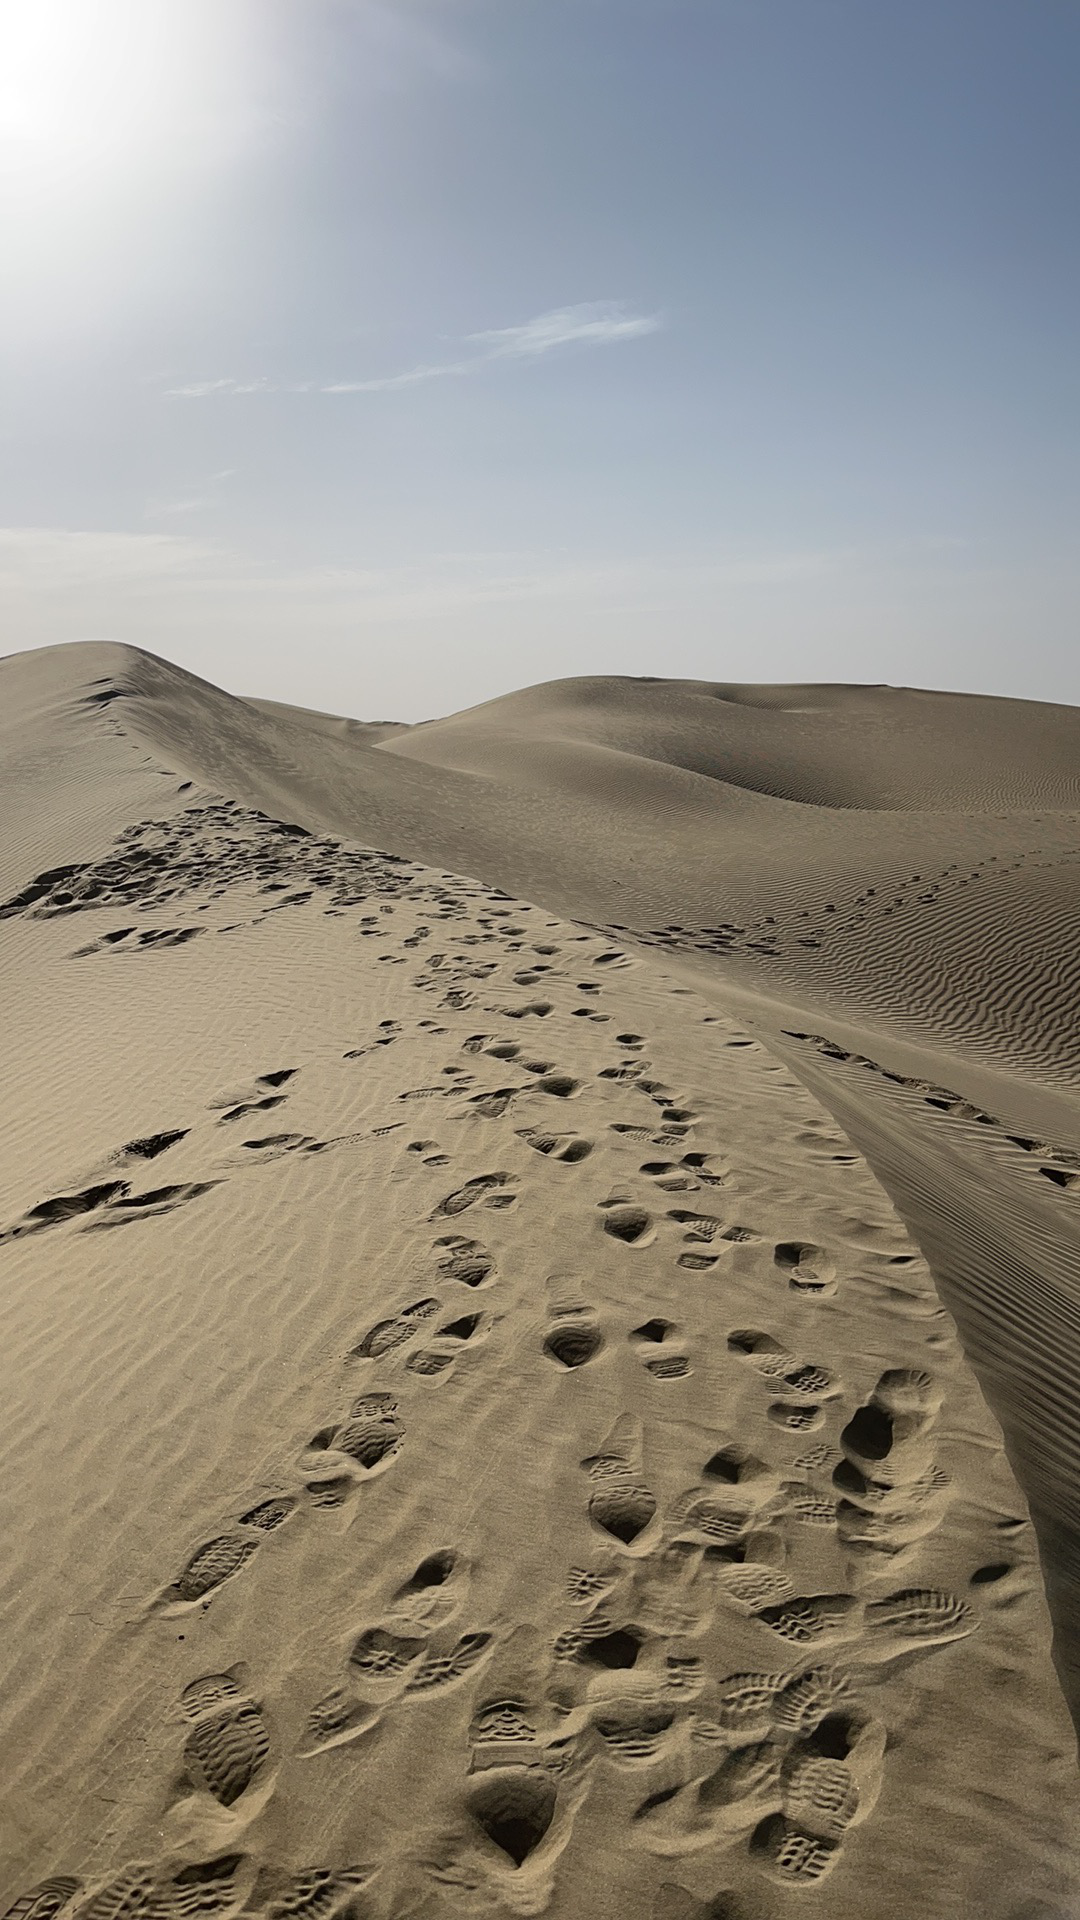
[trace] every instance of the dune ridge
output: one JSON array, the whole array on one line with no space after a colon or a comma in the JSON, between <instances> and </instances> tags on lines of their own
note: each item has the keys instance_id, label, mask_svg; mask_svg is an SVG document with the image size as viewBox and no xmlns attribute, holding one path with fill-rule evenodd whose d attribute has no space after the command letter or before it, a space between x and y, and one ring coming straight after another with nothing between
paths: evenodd
<instances>
[{"instance_id":1,"label":"dune ridge","mask_svg":"<svg viewBox=\"0 0 1080 1920\"><path fill-rule=\"evenodd\" d=\"M4 1387L0 1448L10 1519L0 1607L17 1660L4 1703L3 1887L19 1920L516 1912L654 1920L770 1920L811 1904L827 1914L1058 1920L1080 1894L1075 1743L1059 1682L1075 1687L1076 1205L1074 860L1080 715L884 689L754 689L644 682L559 683L414 729L346 722L233 697L134 649L84 645L4 661L1 940L12 1144L0 1186Z\"/></svg>"}]
</instances>

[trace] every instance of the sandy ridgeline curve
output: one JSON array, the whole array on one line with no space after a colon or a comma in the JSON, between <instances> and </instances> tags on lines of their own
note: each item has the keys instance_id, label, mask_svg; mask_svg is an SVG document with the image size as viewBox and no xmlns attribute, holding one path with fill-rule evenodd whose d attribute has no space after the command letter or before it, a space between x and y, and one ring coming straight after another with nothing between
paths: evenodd
<instances>
[{"instance_id":1,"label":"sandy ridgeline curve","mask_svg":"<svg viewBox=\"0 0 1080 1920\"><path fill-rule=\"evenodd\" d=\"M0 1187L0 1465L9 1517L0 1595L13 1669L0 1709L4 1885L12 1920L548 1914L569 1920L785 1920L790 1913L1064 1920L1080 1894L1075 1743L1057 1682L1033 1532L1003 1446L922 1258L864 1161L813 1096L744 1029L649 956L483 884L225 798L124 732L113 702L53 708L39 700L8 756L23 808L0 909L11 1154Z\"/></svg>"}]
</instances>

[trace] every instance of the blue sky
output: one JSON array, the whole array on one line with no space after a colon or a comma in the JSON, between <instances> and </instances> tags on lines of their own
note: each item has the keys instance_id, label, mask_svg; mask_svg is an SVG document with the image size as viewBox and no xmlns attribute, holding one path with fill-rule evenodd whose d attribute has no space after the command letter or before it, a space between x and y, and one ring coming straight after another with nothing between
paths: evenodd
<instances>
[{"instance_id":1,"label":"blue sky","mask_svg":"<svg viewBox=\"0 0 1080 1920\"><path fill-rule=\"evenodd\" d=\"M234 689L370 717L421 718L563 673L651 672L708 679L888 681L1080 701L1077 366L1080 206L1080 11L1072 0L331 0L5 0L0 15L4 412L0 433L0 600L5 650L69 639L124 639L164 653Z\"/></svg>"}]
</instances>

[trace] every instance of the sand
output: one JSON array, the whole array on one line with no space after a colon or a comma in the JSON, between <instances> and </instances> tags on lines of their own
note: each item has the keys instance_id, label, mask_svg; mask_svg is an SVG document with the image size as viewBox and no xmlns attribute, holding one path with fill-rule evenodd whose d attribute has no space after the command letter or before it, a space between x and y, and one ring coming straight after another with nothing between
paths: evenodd
<instances>
[{"instance_id":1,"label":"sand","mask_svg":"<svg viewBox=\"0 0 1080 1920\"><path fill-rule=\"evenodd\" d=\"M1080 1358L1076 974L1080 716L1072 710L880 688L755 688L621 680L556 682L420 728L359 723L234 697L135 649L86 644L0 662L0 906L5 1142L0 1178L0 1485L3 1489L2 1910L25 1920L170 1920L246 1914L303 1920L550 1914L557 1920L1066 1919L1080 1899L1076 1490Z\"/></svg>"}]
</instances>

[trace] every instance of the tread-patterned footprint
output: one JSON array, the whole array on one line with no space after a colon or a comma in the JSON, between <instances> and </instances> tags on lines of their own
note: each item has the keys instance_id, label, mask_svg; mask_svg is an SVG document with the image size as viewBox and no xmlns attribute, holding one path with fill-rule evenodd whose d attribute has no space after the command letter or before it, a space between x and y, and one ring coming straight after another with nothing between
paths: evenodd
<instances>
[{"instance_id":1,"label":"tread-patterned footprint","mask_svg":"<svg viewBox=\"0 0 1080 1920\"><path fill-rule=\"evenodd\" d=\"M436 1251L444 1250L437 1269L438 1278L456 1281L475 1289L490 1285L494 1278L496 1269L494 1258L480 1241L448 1234L435 1242Z\"/></svg>"},{"instance_id":2,"label":"tread-patterned footprint","mask_svg":"<svg viewBox=\"0 0 1080 1920\"><path fill-rule=\"evenodd\" d=\"M865 1621L872 1643L893 1654L940 1645L966 1636L976 1629L978 1622L969 1606L950 1593L934 1588L911 1588L896 1591L880 1600L868 1602Z\"/></svg>"},{"instance_id":3,"label":"tread-patterned footprint","mask_svg":"<svg viewBox=\"0 0 1080 1920\"><path fill-rule=\"evenodd\" d=\"M425 1297L405 1307L397 1314L374 1325L356 1346L350 1349L348 1357L354 1359L374 1359L382 1357L414 1338L422 1328L439 1310L439 1301L432 1297Z\"/></svg>"},{"instance_id":4,"label":"tread-patterned footprint","mask_svg":"<svg viewBox=\"0 0 1080 1920\"><path fill-rule=\"evenodd\" d=\"M593 1142L582 1136L571 1134L555 1134L532 1128L516 1129L518 1135L535 1151L567 1164L577 1164L589 1156L593 1149Z\"/></svg>"},{"instance_id":5,"label":"tread-patterned footprint","mask_svg":"<svg viewBox=\"0 0 1080 1920\"><path fill-rule=\"evenodd\" d=\"M40 1882L17 1899L4 1915L2 1920L55 1920L64 1910L81 1890L81 1881L69 1876L53 1876Z\"/></svg>"},{"instance_id":6,"label":"tread-patterned footprint","mask_svg":"<svg viewBox=\"0 0 1080 1920\"><path fill-rule=\"evenodd\" d=\"M668 1218L683 1227L683 1242L688 1245L709 1245L718 1238L722 1237L726 1223L717 1216L700 1213L692 1210L678 1208L668 1210Z\"/></svg>"},{"instance_id":7,"label":"tread-patterned footprint","mask_svg":"<svg viewBox=\"0 0 1080 1920\"><path fill-rule=\"evenodd\" d=\"M269 1736L259 1708L251 1699L239 1697L235 1702L222 1704L199 1715L184 1745L183 1759L186 1778L193 1788L206 1791L224 1807L231 1808L252 1785L268 1758L270 1747Z\"/></svg>"},{"instance_id":8,"label":"tread-patterned footprint","mask_svg":"<svg viewBox=\"0 0 1080 1920\"><path fill-rule=\"evenodd\" d=\"M207 1600L228 1580L245 1566L257 1549L260 1541L235 1529L220 1534L205 1542L195 1550L176 1579L162 1592L161 1601L168 1606L192 1606Z\"/></svg>"},{"instance_id":9,"label":"tread-patterned footprint","mask_svg":"<svg viewBox=\"0 0 1080 1920\"><path fill-rule=\"evenodd\" d=\"M348 1420L340 1427L331 1431L331 1436L325 1444L346 1455L369 1476L387 1468L399 1452L405 1430L398 1414L397 1403L390 1394L372 1393L358 1397L352 1406Z\"/></svg>"},{"instance_id":10,"label":"tread-patterned footprint","mask_svg":"<svg viewBox=\"0 0 1080 1920\"><path fill-rule=\"evenodd\" d=\"M185 1867L171 1875L151 1865L134 1865L112 1879L77 1910L76 1920L221 1920L241 1906L247 1894L247 1863L241 1855L233 1854Z\"/></svg>"},{"instance_id":11,"label":"tread-patterned footprint","mask_svg":"<svg viewBox=\"0 0 1080 1920\"><path fill-rule=\"evenodd\" d=\"M729 1333L727 1343L729 1351L746 1359L754 1369L766 1379L784 1388L785 1392L803 1402L823 1402L837 1397L840 1389L831 1371L822 1365L806 1360L787 1349L775 1336L757 1328L737 1328Z\"/></svg>"},{"instance_id":12,"label":"tread-patterned footprint","mask_svg":"<svg viewBox=\"0 0 1080 1920\"><path fill-rule=\"evenodd\" d=\"M799 1596L778 1606L767 1607L754 1617L788 1642L802 1645L838 1639L854 1631L862 1616L861 1604L854 1595L840 1592Z\"/></svg>"},{"instance_id":13,"label":"tread-patterned footprint","mask_svg":"<svg viewBox=\"0 0 1080 1920\"><path fill-rule=\"evenodd\" d=\"M267 1920L334 1920L351 1912L357 1894L373 1877L373 1867L354 1866L337 1868L308 1868L290 1875L285 1885L279 1888L266 1905Z\"/></svg>"},{"instance_id":14,"label":"tread-patterned footprint","mask_svg":"<svg viewBox=\"0 0 1080 1920\"><path fill-rule=\"evenodd\" d=\"M621 1569L591 1569L573 1565L568 1573L566 1589L568 1599L574 1604L580 1606L591 1606L614 1588L622 1577Z\"/></svg>"},{"instance_id":15,"label":"tread-patterned footprint","mask_svg":"<svg viewBox=\"0 0 1080 1920\"><path fill-rule=\"evenodd\" d=\"M376 1727L381 1719L381 1707L358 1699L344 1688L338 1687L319 1700L309 1712L299 1753L301 1758L308 1758L332 1748L351 1743Z\"/></svg>"},{"instance_id":16,"label":"tread-patterned footprint","mask_svg":"<svg viewBox=\"0 0 1080 1920\"><path fill-rule=\"evenodd\" d=\"M681 1349L678 1326L665 1319L656 1316L631 1331L629 1340L650 1376L660 1381L686 1378L692 1371L689 1359Z\"/></svg>"},{"instance_id":17,"label":"tread-patterned footprint","mask_svg":"<svg viewBox=\"0 0 1080 1920\"><path fill-rule=\"evenodd\" d=\"M475 1176L440 1202L434 1210L432 1219L455 1216L480 1203L498 1209L511 1207L518 1198L509 1173L500 1171Z\"/></svg>"},{"instance_id":18,"label":"tread-patterned footprint","mask_svg":"<svg viewBox=\"0 0 1080 1920\"><path fill-rule=\"evenodd\" d=\"M776 1245L774 1252L774 1263L787 1277L789 1286L795 1291L818 1297L825 1297L835 1294L837 1287L836 1265L824 1249L812 1243L784 1242Z\"/></svg>"},{"instance_id":19,"label":"tread-patterned footprint","mask_svg":"<svg viewBox=\"0 0 1080 1920\"><path fill-rule=\"evenodd\" d=\"M676 1710L659 1699L637 1696L607 1700L592 1714L592 1724L610 1758L617 1766L633 1768L651 1766L671 1743L677 1729Z\"/></svg>"},{"instance_id":20,"label":"tread-patterned footprint","mask_svg":"<svg viewBox=\"0 0 1080 1920\"><path fill-rule=\"evenodd\" d=\"M841 1761L811 1752L797 1751L789 1756L782 1769L781 1780L784 1814L796 1829L826 1840L839 1841L858 1813L859 1794L851 1769Z\"/></svg>"},{"instance_id":21,"label":"tread-patterned footprint","mask_svg":"<svg viewBox=\"0 0 1080 1920\"><path fill-rule=\"evenodd\" d=\"M751 1852L775 1879L787 1887L798 1888L819 1883L835 1865L840 1853L839 1843L801 1831L782 1814L769 1815L755 1830L751 1843Z\"/></svg>"},{"instance_id":22,"label":"tread-patterned footprint","mask_svg":"<svg viewBox=\"0 0 1080 1920\"><path fill-rule=\"evenodd\" d=\"M444 1649L437 1646L428 1648L404 1690L408 1699L448 1689L472 1674L489 1655L495 1644L493 1633L473 1630L462 1635L451 1645Z\"/></svg>"},{"instance_id":23,"label":"tread-patterned footprint","mask_svg":"<svg viewBox=\"0 0 1080 1920\"><path fill-rule=\"evenodd\" d=\"M354 1685L362 1687L365 1693L380 1701L395 1697L403 1691L423 1658L427 1647L426 1637L405 1635L377 1626L365 1630L354 1643L349 1655L349 1676Z\"/></svg>"}]
</instances>

